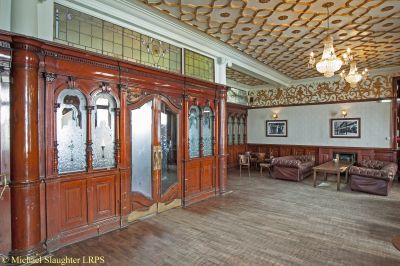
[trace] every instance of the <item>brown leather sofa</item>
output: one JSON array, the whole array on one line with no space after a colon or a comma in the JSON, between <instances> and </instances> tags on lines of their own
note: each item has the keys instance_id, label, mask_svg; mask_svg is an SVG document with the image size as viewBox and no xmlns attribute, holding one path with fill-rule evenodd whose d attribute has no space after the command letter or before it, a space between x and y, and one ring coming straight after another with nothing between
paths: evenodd
<instances>
[{"instance_id":1,"label":"brown leather sofa","mask_svg":"<svg viewBox=\"0 0 400 266\"><path fill-rule=\"evenodd\" d=\"M350 186L352 190L367 192L373 194L387 196L389 192L395 175L396 175L398 167L396 163L391 162L387 162L375 160L363 160L354 165L349 168L350 182Z\"/></svg>"},{"instance_id":2,"label":"brown leather sofa","mask_svg":"<svg viewBox=\"0 0 400 266\"><path fill-rule=\"evenodd\" d=\"M312 155L304 155L300 156L289 156L274 158L271 163L273 167L272 168L272 176L273 178L289 180L300 181L312 173L315 162L315 157Z\"/></svg>"}]
</instances>

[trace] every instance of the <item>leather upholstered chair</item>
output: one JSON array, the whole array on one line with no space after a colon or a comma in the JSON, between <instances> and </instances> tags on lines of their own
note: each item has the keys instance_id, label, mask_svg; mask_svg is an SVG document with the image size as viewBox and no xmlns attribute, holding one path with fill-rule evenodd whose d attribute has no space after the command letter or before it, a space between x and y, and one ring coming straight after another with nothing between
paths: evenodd
<instances>
[{"instance_id":1,"label":"leather upholstered chair","mask_svg":"<svg viewBox=\"0 0 400 266\"><path fill-rule=\"evenodd\" d=\"M315 159L314 155L303 155L299 156L289 156L274 158L271 163L273 167L272 170L272 176L273 178L289 180L298 181L302 181L306 177L312 174L315 163Z\"/></svg>"},{"instance_id":2,"label":"leather upholstered chair","mask_svg":"<svg viewBox=\"0 0 400 266\"><path fill-rule=\"evenodd\" d=\"M350 182L350 189L365 192L373 194L387 196L390 190L394 177L396 174L398 167L397 163L374 160L363 160L354 165L349 168Z\"/></svg>"}]
</instances>

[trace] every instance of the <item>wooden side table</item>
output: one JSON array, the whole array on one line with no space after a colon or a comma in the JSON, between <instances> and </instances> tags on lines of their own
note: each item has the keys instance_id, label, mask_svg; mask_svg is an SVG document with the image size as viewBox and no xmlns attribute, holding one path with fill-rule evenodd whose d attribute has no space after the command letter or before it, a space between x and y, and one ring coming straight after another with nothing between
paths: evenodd
<instances>
[{"instance_id":1,"label":"wooden side table","mask_svg":"<svg viewBox=\"0 0 400 266\"><path fill-rule=\"evenodd\" d=\"M269 173L270 178L271 176L271 164L269 163L261 163L259 164L260 168L260 176L262 176L263 168L267 168Z\"/></svg>"}]
</instances>

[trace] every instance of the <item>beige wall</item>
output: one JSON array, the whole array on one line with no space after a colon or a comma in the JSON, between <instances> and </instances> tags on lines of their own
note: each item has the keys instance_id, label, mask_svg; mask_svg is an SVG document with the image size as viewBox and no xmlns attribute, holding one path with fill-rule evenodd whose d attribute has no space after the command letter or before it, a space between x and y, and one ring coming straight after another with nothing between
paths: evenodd
<instances>
[{"instance_id":1,"label":"beige wall","mask_svg":"<svg viewBox=\"0 0 400 266\"><path fill-rule=\"evenodd\" d=\"M248 129L247 133L248 143L273 144L307 145L330 146L371 147L390 148L391 122L391 103L371 102L355 102L353 103L335 104L313 105L286 107L281 107L254 109L249 109L248 114ZM345 138L347 139L330 138L329 127L329 120L332 118L341 118L340 111L345 108L348 113L348 118L361 118L361 138L357 139ZM288 137L266 137L265 128L265 120L272 120L271 116L273 112L279 113L279 119L288 120Z\"/></svg>"}]
</instances>

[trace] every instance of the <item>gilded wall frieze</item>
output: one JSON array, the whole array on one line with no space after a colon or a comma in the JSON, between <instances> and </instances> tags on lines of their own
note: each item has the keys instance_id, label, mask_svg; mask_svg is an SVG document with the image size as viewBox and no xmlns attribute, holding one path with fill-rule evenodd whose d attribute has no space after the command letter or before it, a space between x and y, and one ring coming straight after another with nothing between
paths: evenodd
<instances>
[{"instance_id":1,"label":"gilded wall frieze","mask_svg":"<svg viewBox=\"0 0 400 266\"><path fill-rule=\"evenodd\" d=\"M261 89L249 92L250 100L250 105L254 107L266 107L292 105L326 103L330 103L348 101L357 101L388 98L393 96L392 79L395 75L391 74L392 75L374 75L369 77L365 80L361 81L357 87L353 88L347 82L339 81L319 82L315 83L294 85L286 88L275 88Z\"/></svg>"}]
</instances>

